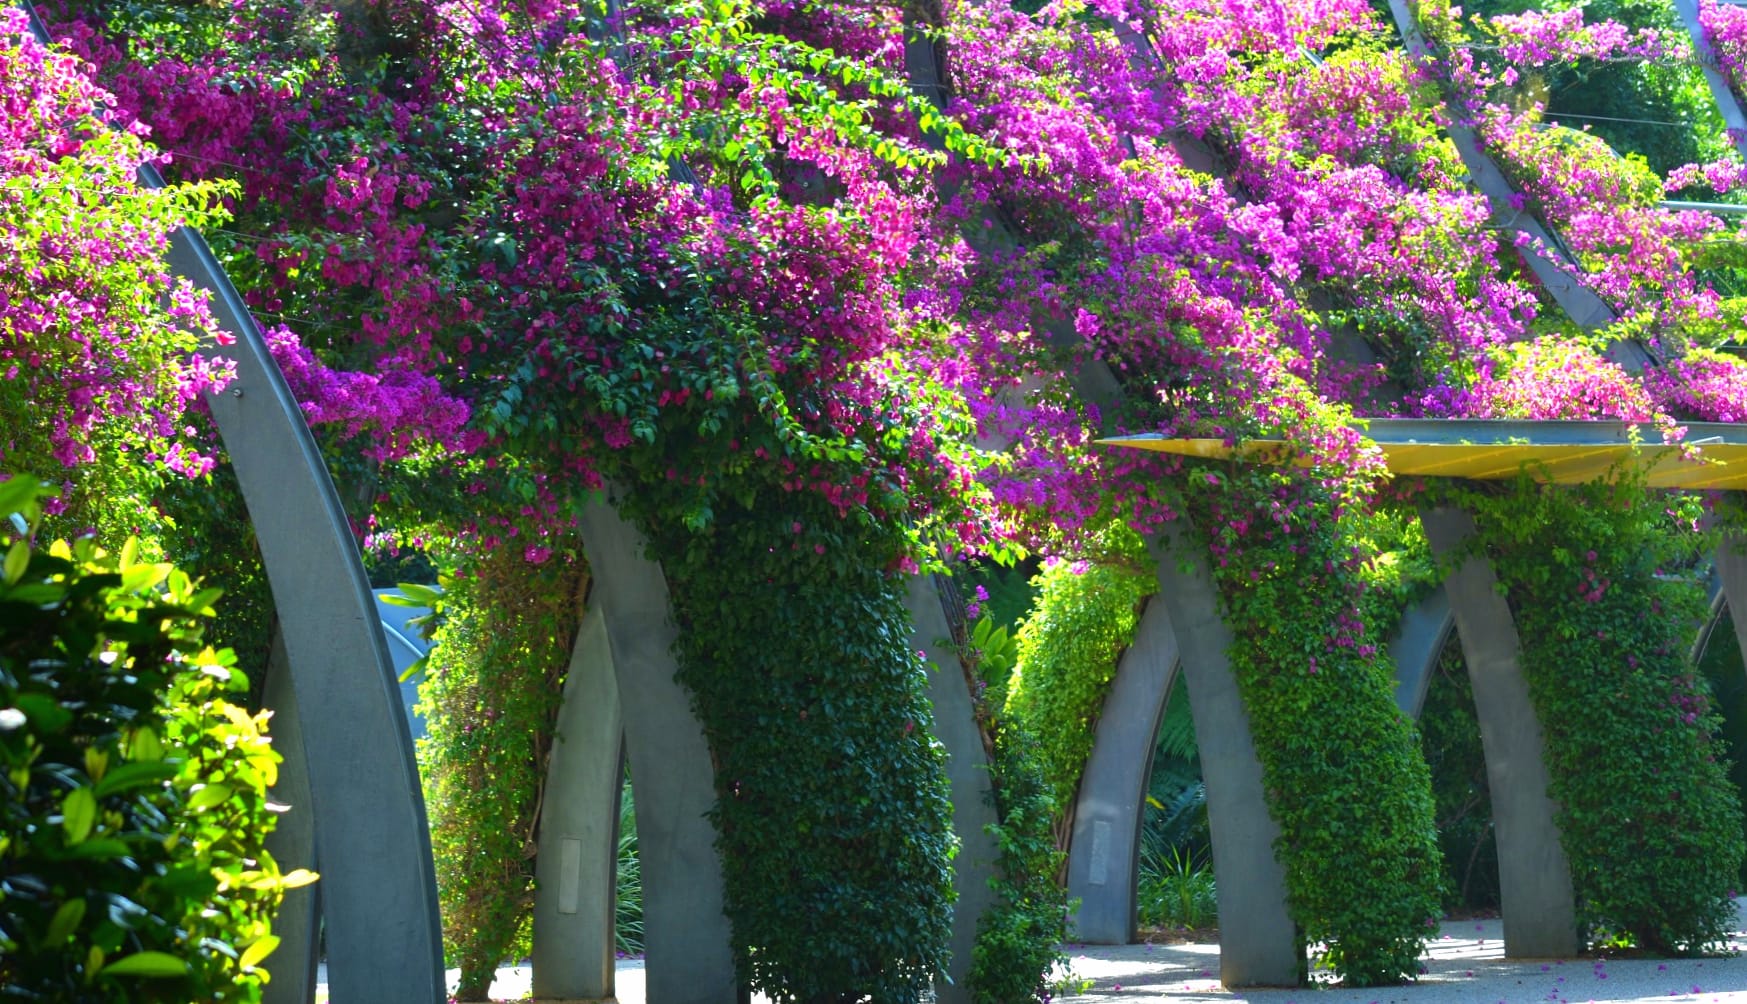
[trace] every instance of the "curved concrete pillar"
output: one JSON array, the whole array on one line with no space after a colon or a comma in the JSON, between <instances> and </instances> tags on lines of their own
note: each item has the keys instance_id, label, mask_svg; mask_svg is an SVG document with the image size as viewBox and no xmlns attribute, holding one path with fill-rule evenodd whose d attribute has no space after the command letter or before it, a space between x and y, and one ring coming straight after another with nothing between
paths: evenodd
<instances>
[{"instance_id":1,"label":"curved concrete pillar","mask_svg":"<svg viewBox=\"0 0 1747 1004\"><path fill-rule=\"evenodd\" d=\"M1261 768L1249 729L1248 717L1228 658L1233 636L1219 613L1217 593L1201 549L1185 542L1181 519L1171 525L1165 538L1149 540L1157 562L1160 592L1175 628L1199 747L1207 798L1221 931L1221 981L1229 987L1297 985L1305 955L1286 907L1284 871L1273 850L1280 832L1266 805Z\"/></svg>"},{"instance_id":2,"label":"curved concrete pillar","mask_svg":"<svg viewBox=\"0 0 1747 1004\"><path fill-rule=\"evenodd\" d=\"M287 768L305 761L306 751L282 633L275 629L263 686L262 706L276 709L269 728L273 746L286 761L269 795L272 800L288 808L278 816L274 831L267 836L266 848L283 872L303 868L320 871L315 854L315 832L307 771ZM263 991L263 1004L309 1004L315 999L320 925L320 882L288 891L272 921L272 930L282 940L267 966L273 978Z\"/></svg>"},{"instance_id":3,"label":"curved concrete pillar","mask_svg":"<svg viewBox=\"0 0 1747 1004\"><path fill-rule=\"evenodd\" d=\"M1432 676L1455 623L1447 590L1442 585L1407 610L1386 648L1396 668L1396 697L1399 709L1416 720L1422 711Z\"/></svg>"},{"instance_id":4,"label":"curved concrete pillar","mask_svg":"<svg viewBox=\"0 0 1747 1004\"><path fill-rule=\"evenodd\" d=\"M1715 557L1716 573L1721 585L1721 594L1731 617L1735 633L1743 653L1747 653L1747 613L1747 578L1747 540L1737 534L1728 534L1718 547Z\"/></svg>"},{"instance_id":5,"label":"curved concrete pillar","mask_svg":"<svg viewBox=\"0 0 1747 1004\"><path fill-rule=\"evenodd\" d=\"M622 716L615 667L603 613L597 606L583 618L569 664L545 786L539 823L533 920L532 993L534 1000L603 1000L614 998L616 865L619 813L624 769Z\"/></svg>"},{"instance_id":6,"label":"curved concrete pillar","mask_svg":"<svg viewBox=\"0 0 1747 1004\"><path fill-rule=\"evenodd\" d=\"M672 651L678 634L671 615L668 590L661 567L646 557L643 536L608 503L596 500L586 505L578 521L592 575L591 605L601 614L620 698L637 807L642 876L648 999L663 1004L736 1004L739 994L731 950L731 929L724 911L724 886L714 827L707 815L715 800L713 765L704 733L692 710L690 695L675 678L677 663Z\"/></svg>"},{"instance_id":7,"label":"curved concrete pillar","mask_svg":"<svg viewBox=\"0 0 1747 1004\"><path fill-rule=\"evenodd\" d=\"M1571 956L1581 949L1570 869L1555 822L1557 806L1550 794L1541 730L1519 662L1520 642L1508 604L1500 593L1492 567L1483 557L1471 554L1445 582L1470 678L1486 763L1498 853L1506 956L1517 958ZM1422 525L1435 554L1445 556L1457 552L1476 530L1469 513L1442 507L1421 512Z\"/></svg>"},{"instance_id":8,"label":"curved concrete pillar","mask_svg":"<svg viewBox=\"0 0 1747 1004\"><path fill-rule=\"evenodd\" d=\"M307 784L328 937L328 977L334 1000L441 1002L445 995L435 879L421 789L390 658L350 528L311 433L244 302L198 233L184 226L172 235L168 260L173 272L210 294L215 319L235 340L231 346L203 345L203 354L233 360L238 375L230 387L207 401L239 483L260 547L279 619L296 719L283 715L281 728L300 728L304 757L288 756L281 770L281 789ZM268 966L289 969L309 964L284 950ZM163 187L162 177L149 164L139 171L142 186ZM46 45L49 35L26 0L34 35Z\"/></svg>"},{"instance_id":9,"label":"curved concrete pillar","mask_svg":"<svg viewBox=\"0 0 1747 1004\"><path fill-rule=\"evenodd\" d=\"M237 340L221 353L236 361L236 381L208 400L254 526L278 612L303 737L317 852L321 862L330 990L335 1000L440 1001L445 997L437 897L425 813L412 744L390 656L350 529L313 438L250 314L199 235L185 228L174 234L169 259L175 271L212 294L214 314Z\"/></svg>"},{"instance_id":10,"label":"curved concrete pillar","mask_svg":"<svg viewBox=\"0 0 1747 1004\"><path fill-rule=\"evenodd\" d=\"M1080 902L1070 921L1071 936L1077 941L1095 944L1127 944L1136 940L1138 864L1145 801L1157 736L1179 663L1178 642L1165 601L1155 595L1144 608L1133 640L1120 659L1096 723L1093 746L1080 783L1069 850L1067 880L1069 897Z\"/></svg>"},{"instance_id":11,"label":"curved concrete pillar","mask_svg":"<svg viewBox=\"0 0 1747 1004\"><path fill-rule=\"evenodd\" d=\"M912 576L905 602L913 624L915 644L931 665L928 693L933 709L933 733L946 749L954 829L961 846L953 863L955 902L946 982L936 984L936 999L943 1004L964 1004L971 1000L967 985L979 922L996 897L988 882L995 874L999 851L987 828L997 821L987 759L960 656L952 645L952 633L942 603L942 594L933 576Z\"/></svg>"}]
</instances>

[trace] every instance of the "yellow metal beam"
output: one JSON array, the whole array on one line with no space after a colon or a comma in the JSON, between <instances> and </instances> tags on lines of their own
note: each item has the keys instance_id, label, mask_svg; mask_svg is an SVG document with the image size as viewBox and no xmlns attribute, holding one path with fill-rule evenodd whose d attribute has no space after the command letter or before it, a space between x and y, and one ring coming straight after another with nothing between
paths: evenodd
<instances>
[{"instance_id":1,"label":"yellow metal beam","mask_svg":"<svg viewBox=\"0 0 1747 1004\"><path fill-rule=\"evenodd\" d=\"M1538 481L1565 484L1590 482L1629 465L1644 473L1649 487L1697 489L1747 489L1747 443L1708 443L1692 447L1695 458L1683 457L1680 446L1657 443L1473 443L1379 442L1388 469L1396 474L1493 480L1508 480L1525 471ZM1100 440L1101 445L1148 450L1206 459L1233 459L1277 465L1309 466L1283 440L1251 439L1235 447L1217 438L1170 439L1157 436L1133 436Z\"/></svg>"}]
</instances>

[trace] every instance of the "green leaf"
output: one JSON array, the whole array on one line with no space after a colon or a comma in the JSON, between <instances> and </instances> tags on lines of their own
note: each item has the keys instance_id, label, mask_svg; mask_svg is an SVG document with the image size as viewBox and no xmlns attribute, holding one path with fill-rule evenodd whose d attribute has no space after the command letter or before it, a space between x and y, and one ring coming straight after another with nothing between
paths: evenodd
<instances>
[{"instance_id":1,"label":"green leaf","mask_svg":"<svg viewBox=\"0 0 1747 1004\"><path fill-rule=\"evenodd\" d=\"M428 607L434 606L442 600L443 596L442 592L429 586L416 583L398 582L397 587L411 603L397 603L395 598L387 594L383 595L384 600L396 605Z\"/></svg>"},{"instance_id":2,"label":"green leaf","mask_svg":"<svg viewBox=\"0 0 1747 1004\"><path fill-rule=\"evenodd\" d=\"M51 920L44 938L44 948L57 948L64 944L73 934L84 917L87 909L87 902L81 898L67 901L58 908Z\"/></svg>"},{"instance_id":3,"label":"green leaf","mask_svg":"<svg viewBox=\"0 0 1747 1004\"><path fill-rule=\"evenodd\" d=\"M203 786L191 796L188 802L189 808L194 811L200 811L223 803L231 797L232 791L228 785L217 783Z\"/></svg>"},{"instance_id":4,"label":"green leaf","mask_svg":"<svg viewBox=\"0 0 1747 1004\"><path fill-rule=\"evenodd\" d=\"M68 837L68 843L75 845L84 841L89 835L95 823L97 809L95 797L91 788L79 787L68 793L62 800L63 825Z\"/></svg>"},{"instance_id":5,"label":"green leaf","mask_svg":"<svg viewBox=\"0 0 1747 1004\"><path fill-rule=\"evenodd\" d=\"M95 795L100 798L139 787L160 783L176 776L179 771L179 765L161 760L143 759L134 762L130 762L110 770L96 786Z\"/></svg>"},{"instance_id":6,"label":"green leaf","mask_svg":"<svg viewBox=\"0 0 1747 1004\"><path fill-rule=\"evenodd\" d=\"M104 966L99 975L112 976L137 976L149 978L173 978L188 974L188 964L181 959L167 953L155 951L142 951L116 960Z\"/></svg>"}]
</instances>

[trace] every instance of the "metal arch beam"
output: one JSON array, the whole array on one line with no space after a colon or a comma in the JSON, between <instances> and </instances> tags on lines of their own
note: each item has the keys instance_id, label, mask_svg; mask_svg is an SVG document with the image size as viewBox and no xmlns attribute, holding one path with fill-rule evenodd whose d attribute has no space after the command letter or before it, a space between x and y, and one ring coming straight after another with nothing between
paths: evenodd
<instances>
[{"instance_id":1,"label":"metal arch beam","mask_svg":"<svg viewBox=\"0 0 1747 1004\"><path fill-rule=\"evenodd\" d=\"M601 613L620 699L637 807L643 890L648 999L666 1004L736 1004L740 994L732 953L732 932L725 911L724 878L709 812L716 799L713 763L703 729L692 710L690 695L675 677L678 663L672 651L678 635L661 566L646 557L643 535L608 503L596 500L584 507L578 522L592 576L591 605Z\"/></svg>"},{"instance_id":2,"label":"metal arch beam","mask_svg":"<svg viewBox=\"0 0 1747 1004\"><path fill-rule=\"evenodd\" d=\"M1570 319L1584 329L1606 326L1617 318L1611 308L1579 279L1578 268L1551 232L1536 218L1513 207L1517 194L1506 177L1484 150L1474 130L1452 120L1446 130L1476 186L1487 199L1497 220L1507 227L1528 235L1533 241L1519 249L1532 271ZM1406 0L1389 0L1389 6L1404 47L1413 58L1430 58L1433 52ZM1607 349L1614 361L1631 371L1641 370L1650 360L1649 354L1636 341L1615 341Z\"/></svg>"},{"instance_id":3,"label":"metal arch beam","mask_svg":"<svg viewBox=\"0 0 1747 1004\"><path fill-rule=\"evenodd\" d=\"M1069 920L1072 939L1093 944L1131 944L1137 937L1138 859L1146 793L1158 732L1179 667L1178 642L1166 603L1155 594L1145 605L1132 642L1121 656L1095 726L1093 747L1080 782L1068 854L1067 893L1079 905Z\"/></svg>"},{"instance_id":4,"label":"metal arch beam","mask_svg":"<svg viewBox=\"0 0 1747 1004\"><path fill-rule=\"evenodd\" d=\"M1497 839L1506 955L1514 958L1569 957L1581 949L1570 868L1555 820L1557 807L1550 794L1541 728L1520 665L1520 641L1508 603L1498 591L1493 567L1483 556L1469 555L1445 584L1463 649L1481 731ZM1426 537L1439 557L1458 553L1475 532L1473 517L1461 510L1442 508L1421 512Z\"/></svg>"},{"instance_id":5,"label":"metal arch beam","mask_svg":"<svg viewBox=\"0 0 1747 1004\"><path fill-rule=\"evenodd\" d=\"M1691 37L1693 51L1716 107L1724 121L1727 133L1738 154L1747 159L1747 115L1730 88L1713 47L1705 37L1696 0L1672 0L1675 9Z\"/></svg>"},{"instance_id":6,"label":"metal arch beam","mask_svg":"<svg viewBox=\"0 0 1747 1004\"><path fill-rule=\"evenodd\" d=\"M215 319L236 340L228 347L204 345L202 353L235 362L237 377L230 387L207 402L235 472L260 546L279 618L306 757L286 759L284 772L307 771L315 846L322 869L322 900L327 924L330 986L337 1001L432 1002L444 1000L440 923L427 825L410 736L374 602L346 518L312 435L245 304L199 234L184 226L172 234L168 262L175 273L209 294ZM139 171L142 185L162 188L163 181L149 165ZM46 28L24 0L36 38L48 45Z\"/></svg>"}]
</instances>

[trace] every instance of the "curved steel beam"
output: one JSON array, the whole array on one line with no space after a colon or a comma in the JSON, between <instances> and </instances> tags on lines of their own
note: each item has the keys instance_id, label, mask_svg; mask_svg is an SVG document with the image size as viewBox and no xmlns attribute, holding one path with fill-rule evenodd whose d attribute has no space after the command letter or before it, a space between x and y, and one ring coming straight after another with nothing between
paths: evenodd
<instances>
[{"instance_id":1,"label":"curved steel beam","mask_svg":"<svg viewBox=\"0 0 1747 1004\"><path fill-rule=\"evenodd\" d=\"M1474 130L1451 117L1446 130L1474 183L1488 201L1498 224L1530 236L1531 242L1518 248L1537 278L1571 320L1582 328L1598 328L1613 322L1617 318L1610 306L1580 280L1580 269L1553 234L1536 217L1513 207L1519 195L1486 151ZM1398 32L1409 55L1417 59L1436 58L1406 0L1388 0ZM1607 350L1614 361L1634 372L1651 362L1649 354L1636 341L1615 341Z\"/></svg>"},{"instance_id":2,"label":"curved steel beam","mask_svg":"<svg viewBox=\"0 0 1747 1004\"><path fill-rule=\"evenodd\" d=\"M1738 154L1747 159L1747 116L1724 76L1719 59L1713 47L1705 37L1696 0L1672 0L1675 9L1687 29L1693 45L1693 52L1717 109L1725 123L1727 135Z\"/></svg>"},{"instance_id":3,"label":"curved steel beam","mask_svg":"<svg viewBox=\"0 0 1747 1004\"><path fill-rule=\"evenodd\" d=\"M1520 665L1520 641L1508 603L1499 592L1492 565L1481 555L1469 555L1445 583L1464 653L1482 737L1497 842L1506 955L1514 958L1569 957L1581 949L1570 868L1555 821L1557 806L1550 794L1542 733ZM1459 553L1476 531L1472 517L1462 510L1443 508L1421 512L1422 526L1435 554L1443 557Z\"/></svg>"},{"instance_id":4,"label":"curved steel beam","mask_svg":"<svg viewBox=\"0 0 1747 1004\"><path fill-rule=\"evenodd\" d=\"M672 650L679 634L672 618L667 584L660 566L646 557L643 535L604 500L585 505L578 522L592 576L591 605L601 616L620 699L637 809L643 888L648 999L666 1004L735 1004L740 996L731 948L732 933L725 911L724 880L709 812L716 799L713 764L703 729L692 710L690 695L675 677L678 664ZM593 945L579 945L576 950L593 952Z\"/></svg>"},{"instance_id":5,"label":"curved steel beam","mask_svg":"<svg viewBox=\"0 0 1747 1004\"><path fill-rule=\"evenodd\" d=\"M173 272L208 293L217 323L235 339L231 346L203 345L202 353L235 362L236 380L207 402L242 490L278 612L305 751L304 764L288 757L284 771L306 769L316 849L321 865L330 983L335 1000L440 1002L445 995L436 887L421 788L389 654L348 522L312 435L244 302L198 233L184 226L172 235L168 259ZM47 45L48 32L25 1L35 35ZM164 185L149 164L139 171L143 186Z\"/></svg>"},{"instance_id":6,"label":"curved steel beam","mask_svg":"<svg viewBox=\"0 0 1747 1004\"><path fill-rule=\"evenodd\" d=\"M1130 944L1137 936L1137 895L1140 836L1155 744L1179 665L1178 643L1166 602L1156 595L1148 601L1138 623L1134 639L1121 656L1095 726L1093 747L1081 778L1068 854L1067 893L1079 904L1070 919L1071 936L1077 941L1095 944Z\"/></svg>"}]
</instances>

